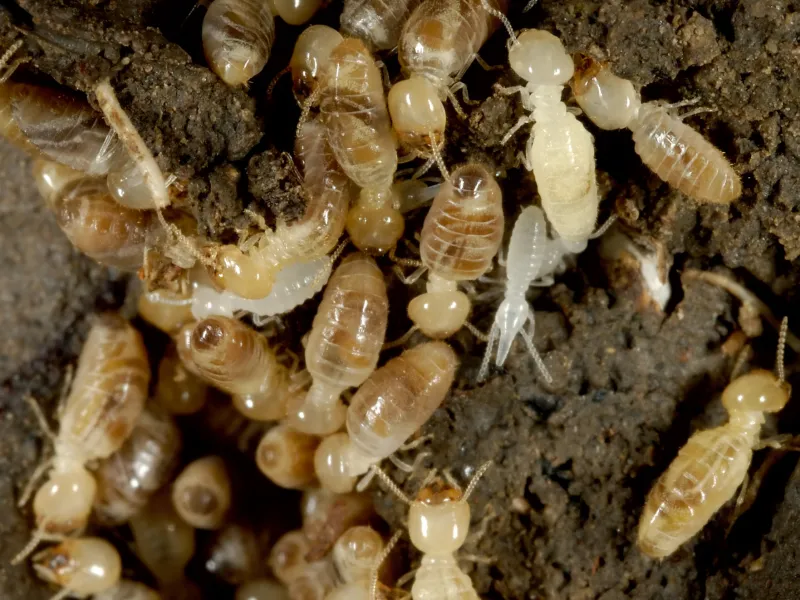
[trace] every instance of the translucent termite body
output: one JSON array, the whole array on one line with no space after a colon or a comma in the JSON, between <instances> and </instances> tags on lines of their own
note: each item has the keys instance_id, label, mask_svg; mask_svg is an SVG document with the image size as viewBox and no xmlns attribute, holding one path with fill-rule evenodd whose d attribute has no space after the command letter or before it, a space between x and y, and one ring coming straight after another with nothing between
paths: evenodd
<instances>
[{"instance_id":1,"label":"translucent termite body","mask_svg":"<svg viewBox=\"0 0 800 600\"><path fill-rule=\"evenodd\" d=\"M391 50L398 45L403 25L420 0L345 0L343 10L340 19L340 29L345 36L361 39L371 52L386 51Z\"/></svg>"},{"instance_id":2,"label":"translucent termite body","mask_svg":"<svg viewBox=\"0 0 800 600\"><path fill-rule=\"evenodd\" d=\"M105 526L118 526L127 521L143 508L153 494L167 483L176 466L181 446L181 434L174 421L169 415L157 406L148 406L142 413L128 439L119 450L101 462L95 472L97 484L97 493L94 503L95 517Z\"/></svg>"},{"instance_id":3,"label":"translucent termite body","mask_svg":"<svg viewBox=\"0 0 800 600\"><path fill-rule=\"evenodd\" d=\"M172 415L185 415L197 413L205 406L208 396L208 387L206 383L185 367L177 352L177 348L172 344L167 349L159 364L157 384L153 402Z\"/></svg>"},{"instance_id":4,"label":"translucent termite body","mask_svg":"<svg viewBox=\"0 0 800 600\"><path fill-rule=\"evenodd\" d=\"M265 337L237 320L230 318L215 316L185 327L179 337L183 336L188 345L183 350L178 343L178 351L187 369L219 389L232 395L234 406L247 417L257 420L274 420L283 416L288 395L288 374L286 368L279 364L274 352L269 346Z\"/></svg>"},{"instance_id":5,"label":"translucent termite body","mask_svg":"<svg viewBox=\"0 0 800 600\"><path fill-rule=\"evenodd\" d=\"M157 592L145 585L139 582L123 579L118 582L115 586L105 591L98 593L93 596L93 600L161 600L162 596Z\"/></svg>"},{"instance_id":6,"label":"translucent termite body","mask_svg":"<svg viewBox=\"0 0 800 600\"><path fill-rule=\"evenodd\" d=\"M639 524L637 544L641 551L652 558L665 558L700 531L723 505L733 497L736 490L745 480L752 458L752 453L759 443L761 428L765 421L765 414L779 412L788 402L792 388L783 379L783 348L786 332L786 320L783 322L778 353L778 377L766 370L755 370L732 381L723 391L722 402L729 415L729 421L722 426L695 433L681 449L675 459L649 492Z\"/></svg>"},{"instance_id":7,"label":"translucent termite body","mask_svg":"<svg viewBox=\"0 0 800 600\"><path fill-rule=\"evenodd\" d=\"M344 39L341 33L332 28L325 25L312 25L304 30L297 39L289 65L291 74L295 98L301 103L317 89L322 69L328 61L333 50Z\"/></svg>"},{"instance_id":8,"label":"translucent termite body","mask_svg":"<svg viewBox=\"0 0 800 600\"><path fill-rule=\"evenodd\" d=\"M233 87L243 85L260 72L267 63L275 36L275 26L273 14L266 0L214 0L209 8L203 21L202 32L203 49L210 68L228 85Z\"/></svg>"},{"instance_id":9,"label":"translucent termite body","mask_svg":"<svg viewBox=\"0 0 800 600\"><path fill-rule=\"evenodd\" d=\"M82 531L86 526L98 485L85 466L90 461L107 458L121 447L132 431L142 411L147 397L150 374L146 351L140 335L129 323L117 315L104 314L96 320L83 347L69 396L60 415L59 433L55 438L55 457L40 468L52 465L49 478L35 493L33 505L37 526L31 543L14 561L24 558L44 534L73 535Z\"/></svg>"},{"instance_id":10,"label":"translucent termite body","mask_svg":"<svg viewBox=\"0 0 800 600\"><path fill-rule=\"evenodd\" d=\"M593 137L568 109L561 99L564 87L572 77L574 70L572 59L559 39L550 33L542 30L527 30L516 38L509 26L509 32L512 37L509 47L509 62L513 71L526 81L526 85L504 89L504 93L521 93L523 107L531 114L522 117L505 136L504 143L521 127L533 121L524 159L524 166L534 175L545 213L560 237L564 240L583 250L595 227L599 203L596 178Z\"/></svg>"},{"instance_id":11,"label":"translucent termite body","mask_svg":"<svg viewBox=\"0 0 800 600\"><path fill-rule=\"evenodd\" d=\"M137 555L158 580L161 588L180 581L184 578L184 568L195 553L195 529L178 515L168 493L160 493L152 499L145 508L129 521L134 541L134 549Z\"/></svg>"},{"instance_id":12,"label":"translucent termite body","mask_svg":"<svg viewBox=\"0 0 800 600\"><path fill-rule=\"evenodd\" d=\"M428 269L427 292L413 299L408 306L409 317L429 338L442 339L450 336L464 325L471 307L469 298L457 289L457 282L475 280L491 268L493 259L501 245L504 231L504 219L501 190L494 177L486 168L478 164L468 164L457 169L442 186L426 216L422 229L420 251L423 266Z\"/></svg>"},{"instance_id":13,"label":"translucent termite body","mask_svg":"<svg viewBox=\"0 0 800 600\"><path fill-rule=\"evenodd\" d=\"M119 581L121 573L121 559L116 549L103 539L92 537L83 537L66 540L59 544L45 549L33 557L33 567L37 575L44 580L62 587L62 591L54 596L51 600L59 600L69 596L84 598L113 588Z\"/></svg>"},{"instance_id":14,"label":"translucent termite body","mask_svg":"<svg viewBox=\"0 0 800 600\"><path fill-rule=\"evenodd\" d=\"M360 253L354 253L345 258L330 279L315 317L305 351L306 367L312 378L312 384L305 397L300 396L289 407L289 422L296 430L311 434L324 435L337 431L344 424L346 408L339 397L346 389L359 386L375 369L384 340L388 321L389 304L383 274L373 259Z\"/></svg>"},{"instance_id":15,"label":"translucent termite body","mask_svg":"<svg viewBox=\"0 0 800 600\"><path fill-rule=\"evenodd\" d=\"M27 137L20 129L13 116L13 103L15 84L4 83L0 85L0 135L18 148L34 156L38 154L39 150Z\"/></svg>"},{"instance_id":16,"label":"translucent termite body","mask_svg":"<svg viewBox=\"0 0 800 600\"><path fill-rule=\"evenodd\" d=\"M661 179L696 201L716 203L731 203L740 197L742 191L740 178L723 154L696 131L668 112L668 107L658 102L642 103L640 94L630 81L614 75L608 67L584 55L580 61L572 87L578 104L592 121L602 129L628 128L632 132L636 151L644 163Z\"/></svg>"},{"instance_id":17,"label":"translucent termite body","mask_svg":"<svg viewBox=\"0 0 800 600\"><path fill-rule=\"evenodd\" d=\"M179 516L189 524L198 529L217 529L222 526L231 505L231 483L229 474L223 460L217 456L208 456L194 461L185 467L175 481L172 488L172 502Z\"/></svg>"},{"instance_id":18,"label":"translucent termite body","mask_svg":"<svg viewBox=\"0 0 800 600\"><path fill-rule=\"evenodd\" d=\"M357 526L349 529L336 541L332 552L333 562L339 577L345 584L368 582L370 578L375 559L382 551L385 546L382 536L369 526Z\"/></svg>"},{"instance_id":19,"label":"translucent termite body","mask_svg":"<svg viewBox=\"0 0 800 600\"><path fill-rule=\"evenodd\" d=\"M323 3L323 0L268 0L274 10L275 15L279 17L290 25L302 25L309 21L314 15Z\"/></svg>"},{"instance_id":20,"label":"translucent termite body","mask_svg":"<svg viewBox=\"0 0 800 600\"><path fill-rule=\"evenodd\" d=\"M313 460L315 451L319 443L319 438L296 431L284 424L279 424L271 429L263 436L256 452L256 463L259 469L276 485L289 489L302 489L312 484L315 479Z\"/></svg>"},{"instance_id":21,"label":"translucent termite body","mask_svg":"<svg viewBox=\"0 0 800 600\"><path fill-rule=\"evenodd\" d=\"M481 7L481 0L429 0L418 5L406 21L399 39L398 53L403 72L408 78L393 85L389 95L389 107L393 125L400 141L411 150L423 155L429 155L431 147L438 148L443 142L446 123L446 115L442 101L449 96L454 99L453 91L464 87L459 81L499 22L496 18ZM505 12L507 5L506 0L488 0L496 11Z\"/></svg>"},{"instance_id":22,"label":"translucent termite body","mask_svg":"<svg viewBox=\"0 0 800 600\"><path fill-rule=\"evenodd\" d=\"M245 251L232 244L213 249L214 268L209 272L215 285L245 299L263 299L270 294L280 271L297 262L307 262L323 257L335 248L344 230L350 196L350 183L339 167L326 140L326 129L320 121L313 120L303 124L298 133L295 152L304 167L304 189L308 200L302 217L288 224L279 222L274 232L264 232L252 247Z\"/></svg>"},{"instance_id":23,"label":"translucent termite body","mask_svg":"<svg viewBox=\"0 0 800 600\"><path fill-rule=\"evenodd\" d=\"M321 115L327 128L330 145L343 171L361 190L358 201L350 210L347 217L347 230L355 246L368 254L382 254L394 246L403 233L404 219L396 208L392 187L394 175L397 168L397 155L383 88L383 80L371 54L361 41L349 38L340 43L332 52L330 59L324 67L320 81Z\"/></svg>"}]
</instances>

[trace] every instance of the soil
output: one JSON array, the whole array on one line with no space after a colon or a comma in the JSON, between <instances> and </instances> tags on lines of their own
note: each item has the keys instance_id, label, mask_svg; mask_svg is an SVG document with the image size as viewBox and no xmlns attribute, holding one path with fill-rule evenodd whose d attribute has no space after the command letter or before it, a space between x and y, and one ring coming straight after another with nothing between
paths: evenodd
<instances>
[{"instance_id":1,"label":"soil","mask_svg":"<svg viewBox=\"0 0 800 600\"><path fill-rule=\"evenodd\" d=\"M660 563L643 557L632 544L645 494L692 432L725 421L719 399L741 345L739 301L719 288L681 275L687 268L712 270L743 282L778 314L797 322L798 268L791 262L800 255L800 74L797 68L800 4L786 0L545 0L523 15L523 2L512 2L510 17L516 28L541 27L557 34L571 52L583 52L611 63L615 72L640 84L645 100L699 99L699 105L713 110L687 120L726 153L743 179L744 196L732 206L699 205L659 181L636 157L629 131L604 132L587 125L595 137L602 220L615 213L627 233L645 246L665 249L673 293L663 312L651 302L635 271L599 257L596 241L553 286L530 293L537 320L535 341L555 382L546 384L520 343L515 345L504 369L493 370L485 383L475 383L484 347L467 333L453 338L463 360L454 391L424 428L427 467L449 468L456 479L466 482L480 463L495 461L472 497L473 533L463 552L493 560L462 563L483 599L792 599L800 596L800 469L792 452L765 450L757 454L743 507L726 506L694 540ZM302 203L295 173L283 152L291 151L296 109L286 79L266 93L272 79L286 64L298 29L279 24L273 59L248 90L230 90L206 69L198 43L202 8L170 0L19 0L0 12L0 39L4 47L21 34L28 61L14 77L90 91L99 78L110 77L122 103L162 167L186 185L185 205L198 219L202 233L224 240L248 224L242 209L249 208L271 220L296 216ZM0 597L8 600L46 598L49 592L26 569L5 566L27 538L31 516L14 503L46 444L23 397L33 393L49 411L57 397L64 367L76 358L92 312L122 303L127 279L96 266L73 251L32 189L27 159L3 143L0 158L3 186L0 196L0 328ZM449 112L447 164L479 159L495 167L504 189L509 223L535 196L535 184L515 158L528 139L523 130L505 147L500 138L523 112L518 98L494 95L492 83L519 84L508 70L486 72L474 65L464 79L474 100L465 122ZM472 316L477 327L487 330L502 290L487 284ZM404 505L374 486L377 509L393 529L404 526ZM799 431L800 405L791 404L765 428L764 436ZM753 341L753 365L772 366L776 332L765 324L764 335ZM408 328L402 307L412 291L395 281L391 288L394 311L389 337ZM505 34L497 33L481 53L490 64L504 64ZM313 304L293 315L285 339L309 324ZM413 494L421 481L389 469L407 493ZM316 20L335 24L339 8L334 1ZM280 513L296 513L296 496L284 497ZM397 73L396 58L386 58L391 71ZM423 215L408 219L412 231Z\"/></svg>"}]
</instances>

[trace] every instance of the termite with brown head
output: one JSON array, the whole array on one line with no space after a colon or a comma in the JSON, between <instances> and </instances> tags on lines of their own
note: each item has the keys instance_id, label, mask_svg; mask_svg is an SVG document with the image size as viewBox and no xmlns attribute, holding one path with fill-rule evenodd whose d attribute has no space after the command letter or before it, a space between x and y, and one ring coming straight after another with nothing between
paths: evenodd
<instances>
[{"instance_id":1,"label":"termite with brown head","mask_svg":"<svg viewBox=\"0 0 800 600\"><path fill-rule=\"evenodd\" d=\"M575 78L572 85L577 102L589 118L600 128L609 130L627 128L632 132L636 151L644 163L660 178L686 195L700 202L731 203L739 198L742 191L740 178L723 154L696 131L668 112L669 106L656 102L642 103L640 94L631 81L615 76L608 66L582 54L579 58Z\"/></svg>"},{"instance_id":2,"label":"termite with brown head","mask_svg":"<svg viewBox=\"0 0 800 600\"><path fill-rule=\"evenodd\" d=\"M470 579L459 567L455 554L466 541L470 526L471 513L468 501L481 478L493 463L488 461L476 471L464 492L450 477L447 483L437 478L423 486L413 501L386 475L378 469L377 473L391 491L403 502L409 506L408 523L409 536L414 547L423 554L421 565L415 573L411 594L413 600L443 599L457 598L465 600L478 600L478 596ZM373 569L370 598L374 600L377 596L377 569ZM386 558L400 535L395 535L380 557Z\"/></svg>"},{"instance_id":3,"label":"termite with brown head","mask_svg":"<svg viewBox=\"0 0 800 600\"><path fill-rule=\"evenodd\" d=\"M318 480L323 487L344 491L353 487L357 476L368 472L372 466L396 452L409 437L423 425L445 398L454 380L458 359L451 347L444 342L433 341L411 348L373 372L352 398L346 416L347 439L339 437L336 444L322 444L315 459Z\"/></svg>"},{"instance_id":4,"label":"termite with brown head","mask_svg":"<svg viewBox=\"0 0 800 600\"><path fill-rule=\"evenodd\" d=\"M654 558L665 558L699 532L722 506L733 497L736 490L745 481L754 450L758 447L766 413L778 413L789 402L791 387L785 380L783 359L788 320L783 319L777 350L776 367L777 375L764 370L755 370L733 380L722 393L722 402L729 415L729 421L722 426L695 433L681 449L666 471L658 480L648 495L639 524L637 544L642 553Z\"/></svg>"},{"instance_id":5,"label":"termite with brown head","mask_svg":"<svg viewBox=\"0 0 800 600\"><path fill-rule=\"evenodd\" d=\"M268 62L275 36L275 27L274 18L268 2L264 0L214 0L204 18L202 29L202 38L204 53L211 69L228 85L233 87L244 85L261 71Z\"/></svg>"},{"instance_id":6,"label":"termite with brown head","mask_svg":"<svg viewBox=\"0 0 800 600\"><path fill-rule=\"evenodd\" d=\"M47 548L33 557L33 567L37 575L45 581L58 585L63 589L49 600L59 600L69 597L83 598L109 590L118 583L121 575L121 559L116 549L103 539L92 537L81 537L66 540L58 545Z\"/></svg>"},{"instance_id":7,"label":"termite with brown head","mask_svg":"<svg viewBox=\"0 0 800 600\"><path fill-rule=\"evenodd\" d=\"M383 274L373 259L360 253L352 253L342 262L331 278L319 306L305 350L305 362L312 379L312 385L305 396L296 396L288 407L289 423L296 430L311 434L326 435L337 431L344 424L346 408L339 397L346 389L359 386L376 369L388 322L389 304Z\"/></svg>"},{"instance_id":8,"label":"termite with brown head","mask_svg":"<svg viewBox=\"0 0 800 600\"><path fill-rule=\"evenodd\" d=\"M399 42L398 53L403 72L408 78L395 84L389 94L389 108L394 128L401 143L413 152L426 157L431 155L431 150L440 148L444 141L446 115L442 100L449 97L462 117L463 112L455 99L454 91L467 89L460 80L477 55L478 51L498 25L497 18L481 9L481 0L429 0L418 5L404 25ZM487 0L500 15L507 9L507 0Z\"/></svg>"},{"instance_id":9,"label":"termite with brown head","mask_svg":"<svg viewBox=\"0 0 800 600\"><path fill-rule=\"evenodd\" d=\"M421 0L345 0L340 20L340 29L345 36L361 39L371 52L388 51L397 47L403 26L411 13Z\"/></svg>"},{"instance_id":10,"label":"termite with brown head","mask_svg":"<svg viewBox=\"0 0 800 600\"><path fill-rule=\"evenodd\" d=\"M208 456L194 461L185 467L172 485L172 502L179 516L187 523L198 529L217 529L222 526L231 506L231 483L229 474L223 460L217 456Z\"/></svg>"},{"instance_id":11,"label":"termite with brown head","mask_svg":"<svg viewBox=\"0 0 800 600\"><path fill-rule=\"evenodd\" d=\"M39 541L53 535L59 536L76 534L85 529L97 490L97 482L84 466L91 461L107 458L121 447L132 431L142 411L147 397L150 373L146 350L139 334L130 324L118 315L106 314L98 318L92 327L82 350L70 393L59 413L59 435L52 434L36 403L32 403L43 427L55 444L55 456L38 467L20 500L20 505L26 503L37 479L52 465L49 478L34 495L33 507L36 518L36 528L31 541L12 561L18 563L31 553Z\"/></svg>"}]
</instances>

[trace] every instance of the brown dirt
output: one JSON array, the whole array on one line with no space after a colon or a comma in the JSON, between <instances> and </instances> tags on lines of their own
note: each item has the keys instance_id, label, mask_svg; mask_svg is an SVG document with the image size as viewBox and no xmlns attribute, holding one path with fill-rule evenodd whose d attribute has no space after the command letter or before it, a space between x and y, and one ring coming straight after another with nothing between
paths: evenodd
<instances>
[{"instance_id":1,"label":"brown dirt","mask_svg":"<svg viewBox=\"0 0 800 600\"><path fill-rule=\"evenodd\" d=\"M738 277L779 313L796 320L798 269L790 262L800 254L800 72L796 67L796 42L800 35L800 6L787 0L608 0L545 0L524 16L513 2L512 19L517 28L539 26L558 34L568 47L611 62L616 72L642 85L645 99L678 100L695 97L714 110L688 120L727 154L743 178L744 196L732 207L699 206L663 184L639 162L628 132L602 132L594 128L603 218L614 212L633 233L664 244L672 258L673 296L663 315L641 303L641 285L598 259L595 243L554 286L531 295L537 317L536 343L556 381L547 387L520 346L515 346L507 364L481 386L474 381L484 348L466 334L453 340L463 359L456 390L423 429L437 465L465 482L476 466L489 459L496 463L472 498L475 532L486 515L485 532L464 551L494 558L492 566L466 564L481 597L496 599L790 599L800 596L798 572L800 493L796 456L759 453L753 467L766 473L750 495L749 509L734 523L732 507L726 507L696 539L663 563L644 558L632 544L644 495L692 431L725 420L718 399L734 360L722 347L737 326L738 302L717 288L679 276L686 267L712 269ZM189 2L130 1L20 0L11 15L0 12L0 40L11 40L10 19L27 31L24 53L32 59L20 74L31 79L47 78L86 92L100 76L108 76L162 167L186 181L189 206L209 234L224 237L241 225L243 205L289 217L297 211L296 181L280 152L291 150L295 108L284 80L267 102L266 85L285 64L298 29L280 26L274 59L247 92L229 90L205 69L198 48L198 13L187 16ZM4 147L0 206L1 302L0 403L0 596L10 599L46 597L26 570L3 566L25 539L28 517L13 509L13 501L40 453L35 424L21 399L26 390L53 399L64 364L77 354L90 311L118 302L123 283L73 253L31 190L25 161ZM491 83L518 84L510 72L488 72L474 66L465 78L472 97L481 100L463 123L451 113L447 163L472 159L490 162L502 176L509 220L535 197L535 186L514 159L527 140L522 132L506 147L499 146L502 135L523 111L517 98L493 97ZM403 527L404 509L394 498L375 491L379 511L393 528ZM791 404L764 434L797 431L800 408ZM409 289L394 283L392 335L406 330L402 307ZM755 345L755 364L771 365L776 335L770 328ZM490 64L504 62L505 36L497 34L482 53ZM475 324L485 330L498 303L497 297L475 307ZM420 483L390 471L410 494ZM336 2L320 18L336 20ZM297 320L308 323L308 309Z\"/></svg>"}]
</instances>

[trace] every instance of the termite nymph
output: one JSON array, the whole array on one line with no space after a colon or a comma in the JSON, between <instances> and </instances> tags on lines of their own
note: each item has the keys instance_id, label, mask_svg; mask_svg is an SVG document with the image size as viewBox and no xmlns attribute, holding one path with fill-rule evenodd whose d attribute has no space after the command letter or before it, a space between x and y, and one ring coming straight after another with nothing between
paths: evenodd
<instances>
[{"instance_id":1,"label":"termite nymph","mask_svg":"<svg viewBox=\"0 0 800 600\"><path fill-rule=\"evenodd\" d=\"M345 0L340 20L340 29L345 36L361 39L371 52L386 51L391 50L397 46L403 26L412 10L419 4L420 0Z\"/></svg>"},{"instance_id":2,"label":"termite nymph","mask_svg":"<svg viewBox=\"0 0 800 600\"><path fill-rule=\"evenodd\" d=\"M279 424L268 431L260 441L256 454L256 463L259 469L274 483L279 486L290 489L301 489L308 486L314 482L315 478L313 461L314 453L319 443L319 438L298 432L283 424Z\"/></svg>"},{"instance_id":3,"label":"termite nymph","mask_svg":"<svg viewBox=\"0 0 800 600\"><path fill-rule=\"evenodd\" d=\"M176 511L187 523L198 529L218 529L222 525L231 505L231 486L230 477L223 460L217 456L209 456L197 460L187 465L175 481L172 488L172 501Z\"/></svg>"},{"instance_id":4,"label":"termite nymph","mask_svg":"<svg viewBox=\"0 0 800 600\"><path fill-rule=\"evenodd\" d=\"M316 90L323 67L327 63L334 48L340 44L344 39L341 33L332 28L325 25L312 25L304 30L297 39L289 64L295 97L299 102L303 102L311 94Z\"/></svg>"},{"instance_id":5,"label":"termite nymph","mask_svg":"<svg viewBox=\"0 0 800 600\"><path fill-rule=\"evenodd\" d=\"M731 499L746 477L752 458L753 451L758 445L766 413L779 413L789 401L791 388L784 378L783 355L789 320L784 319L781 326L776 363L777 376L769 371L758 369L733 380L722 393L722 403L729 415L728 423L715 428L695 433L681 449L674 460L649 492L639 524L637 542L639 549L651 558L665 558L699 532L725 503Z\"/></svg>"},{"instance_id":6,"label":"termite nymph","mask_svg":"<svg viewBox=\"0 0 800 600\"><path fill-rule=\"evenodd\" d=\"M266 0L214 0L208 10L203 21L202 32L203 49L210 67L226 84L233 87L247 84L249 80L261 72L269 58L275 36L275 26L273 14Z\"/></svg>"},{"instance_id":7,"label":"termite nymph","mask_svg":"<svg viewBox=\"0 0 800 600\"><path fill-rule=\"evenodd\" d=\"M33 567L37 575L44 580L62 587L61 591L49 600L60 600L70 596L82 598L108 590L118 583L121 573L121 559L116 549L103 539L92 537L83 537L66 540L59 544L45 549L33 557Z\"/></svg>"},{"instance_id":8,"label":"termite nymph","mask_svg":"<svg viewBox=\"0 0 800 600\"><path fill-rule=\"evenodd\" d=\"M336 542L332 552L333 560L338 576L346 583L360 582L369 580L375 559L383 550L385 546L382 536L372 528L368 526L358 526L348 529Z\"/></svg>"},{"instance_id":9,"label":"termite nymph","mask_svg":"<svg viewBox=\"0 0 800 600\"><path fill-rule=\"evenodd\" d=\"M300 529L288 532L278 539L271 550L267 562L275 577L282 583L287 585L301 573L307 564L305 557L310 547L307 538Z\"/></svg>"},{"instance_id":10,"label":"termite nymph","mask_svg":"<svg viewBox=\"0 0 800 600\"><path fill-rule=\"evenodd\" d=\"M383 275L373 259L360 253L354 253L345 258L330 279L315 317L305 351L306 366L312 378L312 384L306 396L299 396L289 407L290 424L299 431L312 434L323 435L337 431L344 423L346 410L340 399L342 392L351 387L358 387L376 367L388 322L389 304Z\"/></svg>"},{"instance_id":11,"label":"termite nymph","mask_svg":"<svg viewBox=\"0 0 800 600\"><path fill-rule=\"evenodd\" d=\"M740 178L723 154L696 131L668 112L669 107L657 102L642 103L640 93L630 81L614 75L608 67L586 56L581 56L572 86L577 102L589 118L601 129L615 129L628 128L632 132L636 151L644 163L661 179L688 196L700 202L731 203L740 197L742 190Z\"/></svg>"}]
</instances>

